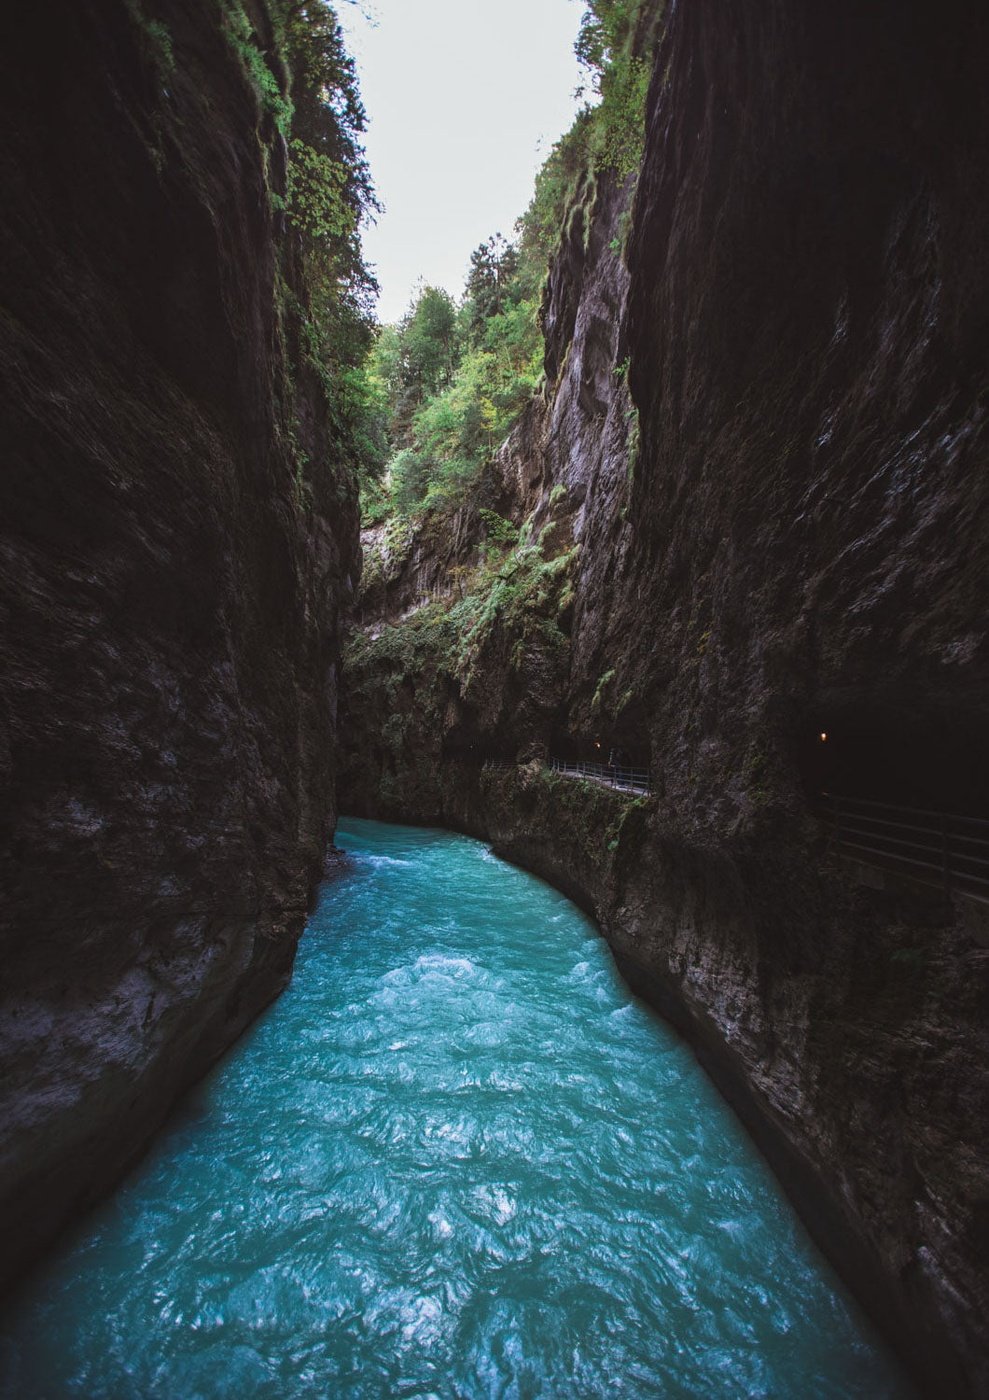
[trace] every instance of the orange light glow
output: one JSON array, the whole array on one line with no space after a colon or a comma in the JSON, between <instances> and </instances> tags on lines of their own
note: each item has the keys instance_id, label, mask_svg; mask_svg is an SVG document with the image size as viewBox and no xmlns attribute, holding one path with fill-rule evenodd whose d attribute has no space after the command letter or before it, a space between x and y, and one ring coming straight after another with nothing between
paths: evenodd
<instances>
[{"instance_id":1,"label":"orange light glow","mask_svg":"<svg viewBox=\"0 0 989 1400\"><path fill-rule=\"evenodd\" d=\"M826 731L821 731L819 737L821 742L826 742L828 738L828 735Z\"/></svg>"}]
</instances>

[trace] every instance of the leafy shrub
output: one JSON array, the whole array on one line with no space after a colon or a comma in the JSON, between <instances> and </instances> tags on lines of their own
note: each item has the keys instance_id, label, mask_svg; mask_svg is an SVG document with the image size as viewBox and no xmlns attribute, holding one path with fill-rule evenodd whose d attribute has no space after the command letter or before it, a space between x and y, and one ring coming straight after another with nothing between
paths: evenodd
<instances>
[{"instance_id":1,"label":"leafy shrub","mask_svg":"<svg viewBox=\"0 0 989 1400\"><path fill-rule=\"evenodd\" d=\"M272 116L279 132L287 139L292 128L293 104L282 91L257 42L253 25L239 0L226 0L224 11L229 41L242 60L264 110Z\"/></svg>"},{"instance_id":2,"label":"leafy shrub","mask_svg":"<svg viewBox=\"0 0 989 1400\"><path fill-rule=\"evenodd\" d=\"M478 512L485 525L489 539L498 544L507 545L514 545L518 543L519 537L519 531L517 527L496 512L483 508Z\"/></svg>"}]
</instances>

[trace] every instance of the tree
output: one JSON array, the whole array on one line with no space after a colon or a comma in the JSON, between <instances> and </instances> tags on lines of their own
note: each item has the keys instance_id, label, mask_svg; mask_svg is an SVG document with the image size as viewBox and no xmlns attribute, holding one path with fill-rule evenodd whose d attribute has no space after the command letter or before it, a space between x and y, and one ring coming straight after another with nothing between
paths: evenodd
<instances>
[{"instance_id":1,"label":"tree","mask_svg":"<svg viewBox=\"0 0 989 1400\"><path fill-rule=\"evenodd\" d=\"M428 396L436 393L450 381L457 362L457 311L453 300L445 290L427 285L421 289L399 329L402 383L405 390L411 392L417 404Z\"/></svg>"},{"instance_id":2,"label":"tree","mask_svg":"<svg viewBox=\"0 0 989 1400\"><path fill-rule=\"evenodd\" d=\"M332 178L340 204L349 211L350 221L355 231L365 213L379 209L361 140L366 127L366 114L360 98L354 61L346 52L341 28L333 9L321 0L307 0L286 8L283 18L283 47L291 73L292 139L316 154L335 172ZM364 278L369 277L362 262L352 270Z\"/></svg>"},{"instance_id":3,"label":"tree","mask_svg":"<svg viewBox=\"0 0 989 1400\"><path fill-rule=\"evenodd\" d=\"M591 0L583 16L575 48L578 59L589 75L600 102L591 111L591 133L590 156L598 169L613 169L622 178L636 171L641 163L646 98L654 53L664 10L664 0Z\"/></svg>"},{"instance_id":4,"label":"tree","mask_svg":"<svg viewBox=\"0 0 989 1400\"><path fill-rule=\"evenodd\" d=\"M468 309L467 324L472 343L476 344L482 335L486 321L504 310L513 291L519 268L519 253L515 245L505 240L501 233L496 233L475 249L470 258L471 266L466 285L465 294Z\"/></svg>"}]
</instances>

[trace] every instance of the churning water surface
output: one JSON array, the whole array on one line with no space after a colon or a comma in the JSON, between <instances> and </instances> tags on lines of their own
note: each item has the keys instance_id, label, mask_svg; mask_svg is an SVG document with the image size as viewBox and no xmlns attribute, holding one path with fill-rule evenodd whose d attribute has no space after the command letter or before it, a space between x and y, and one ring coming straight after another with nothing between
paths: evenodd
<instances>
[{"instance_id":1,"label":"churning water surface","mask_svg":"<svg viewBox=\"0 0 989 1400\"><path fill-rule=\"evenodd\" d=\"M7 1320L0 1357L3 1394L20 1399L177 1400L270 1397L771 1397L796 1400L905 1395L898 1373L803 1232L769 1172L684 1045L626 991L595 928L561 895L468 839L442 832L348 820L336 839L354 855L350 873L329 885L303 939L291 987L192 1095L138 1170L32 1283Z\"/></svg>"}]
</instances>

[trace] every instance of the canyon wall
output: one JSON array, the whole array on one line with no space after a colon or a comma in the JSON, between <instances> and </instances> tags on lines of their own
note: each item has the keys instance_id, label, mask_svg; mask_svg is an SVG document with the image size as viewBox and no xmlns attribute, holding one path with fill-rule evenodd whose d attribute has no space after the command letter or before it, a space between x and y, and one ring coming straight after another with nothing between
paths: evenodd
<instances>
[{"instance_id":1,"label":"canyon wall","mask_svg":"<svg viewBox=\"0 0 989 1400\"><path fill-rule=\"evenodd\" d=\"M989 1068L989 943L984 905L851 867L831 845L815 810L824 784L878 799L989 816L989 641L986 630L989 361L989 209L984 170L989 144L989 17L977 4L763 5L679 1L671 7L648 103L646 148L621 258L627 190L605 175L583 189L550 274L544 307L547 383L481 482L481 502L520 526L522 544L495 560L472 502L450 520L368 535L369 584L346 655L341 807L356 813L463 827L558 884L594 913L630 981L688 1035L776 1168L812 1231L930 1393L984 1394L989 1386ZM545 771L545 756L599 758L615 747L652 770L652 796L634 801Z\"/></svg>"},{"instance_id":2,"label":"canyon wall","mask_svg":"<svg viewBox=\"0 0 989 1400\"><path fill-rule=\"evenodd\" d=\"M0 335L5 452L0 570L4 663L0 676L0 934L3 961L0 1186L4 1279L11 1277L134 1158L184 1086L203 1071L286 982L334 820L337 607L356 567L356 506L349 471L336 460L322 392L299 347L297 254L284 219L285 145L223 23L221 6L166 0L153 4L68 0L9 14L0 58L2 307ZM258 52L273 47L269 14L260 2L247 7Z\"/></svg>"}]
</instances>

